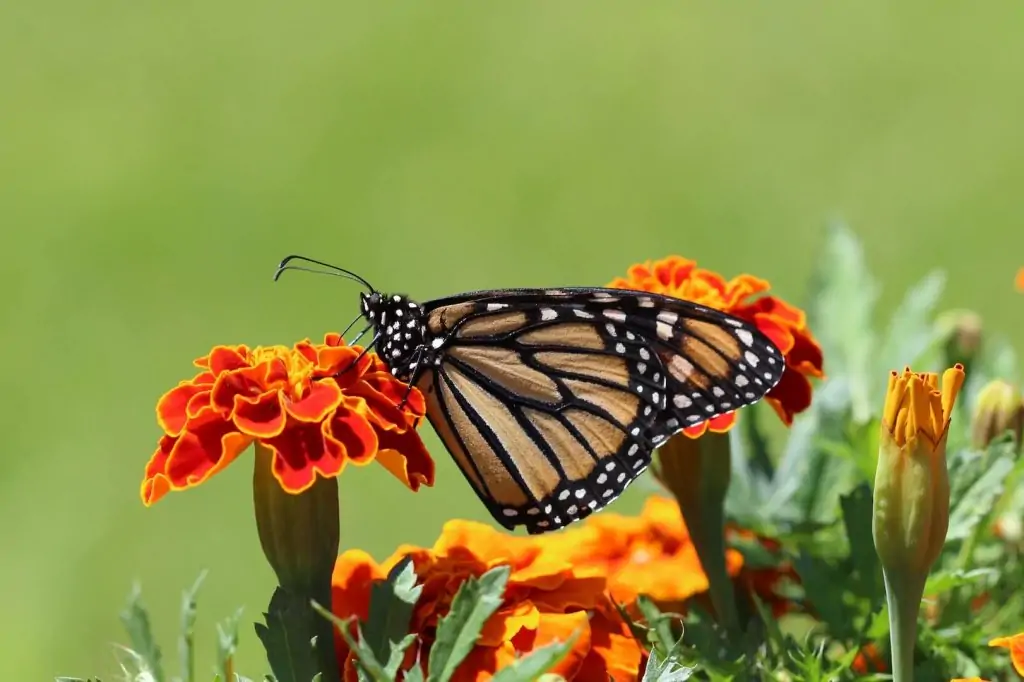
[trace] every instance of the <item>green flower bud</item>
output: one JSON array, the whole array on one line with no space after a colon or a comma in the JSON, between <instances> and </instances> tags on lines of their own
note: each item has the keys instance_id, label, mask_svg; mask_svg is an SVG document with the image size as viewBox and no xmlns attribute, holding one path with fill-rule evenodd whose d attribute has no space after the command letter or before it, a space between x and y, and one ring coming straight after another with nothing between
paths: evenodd
<instances>
[{"instance_id":1,"label":"green flower bud","mask_svg":"<svg viewBox=\"0 0 1024 682\"><path fill-rule=\"evenodd\" d=\"M979 393L972 421L972 443L976 449L985 449L995 439L1009 431L1013 433L1018 451L1020 450L1024 425L1024 400L1019 389L1006 381L997 379L988 383Z\"/></svg>"}]
</instances>

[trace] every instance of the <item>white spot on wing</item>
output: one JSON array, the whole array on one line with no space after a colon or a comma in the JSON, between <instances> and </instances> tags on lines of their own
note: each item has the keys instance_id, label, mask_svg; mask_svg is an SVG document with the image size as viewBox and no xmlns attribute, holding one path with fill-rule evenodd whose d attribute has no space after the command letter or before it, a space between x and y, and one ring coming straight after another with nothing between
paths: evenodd
<instances>
[{"instance_id":1,"label":"white spot on wing","mask_svg":"<svg viewBox=\"0 0 1024 682\"><path fill-rule=\"evenodd\" d=\"M658 336L663 340L671 340L673 334L673 330L672 326L662 321L658 321L656 327Z\"/></svg>"},{"instance_id":2,"label":"white spot on wing","mask_svg":"<svg viewBox=\"0 0 1024 682\"><path fill-rule=\"evenodd\" d=\"M673 397L673 402L678 408L682 409L686 409L692 405L692 400L687 396L682 394L678 394Z\"/></svg>"},{"instance_id":3,"label":"white spot on wing","mask_svg":"<svg viewBox=\"0 0 1024 682\"><path fill-rule=\"evenodd\" d=\"M620 310L611 309L607 309L603 311L603 315L608 318L617 321L621 323L625 321L626 317L625 313Z\"/></svg>"},{"instance_id":4,"label":"white spot on wing","mask_svg":"<svg viewBox=\"0 0 1024 682\"><path fill-rule=\"evenodd\" d=\"M552 320L557 318L557 313L554 309L548 308L541 308L541 319L546 321L548 320Z\"/></svg>"},{"instance_id":5,"label":"white spot on wing","mask_svg":"<svg viewBox=\"0 0 1024 682\"><path fill-rule=\"evenodd\" d=\"M747 361L751 367L756 367L759 362L758 356L749 350L745 352L744 356Z\"/></svg>"},{"instance_id":6,"label":"white spot on wing","mask_svg":"<svg viewBox=\"0 0 1024 682\"><path fill-rule=\"evenodd\" d=\"M749 347L753 345L753 335L750 331L743 329L737 329L735 333L738 338L747 346Z\"/></svg>"},{"instance_id":7,"label":"white spot on wing","mask_svg":"<svg viewBox=\"0 0 1024 682\"><path fill-rule=\"evenodd\" d=\"M496 311L508 307L508 304L500 303L487 303L487 311Z\"/></svg>"}]
</instances>

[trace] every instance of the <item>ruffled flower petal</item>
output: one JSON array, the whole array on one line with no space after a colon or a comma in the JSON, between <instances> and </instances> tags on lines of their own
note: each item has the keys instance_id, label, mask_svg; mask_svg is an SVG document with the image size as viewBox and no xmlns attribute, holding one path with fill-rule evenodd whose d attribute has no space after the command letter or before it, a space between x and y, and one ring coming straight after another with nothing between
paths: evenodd
<instances>
[{"instance_id":1,"label":"ruffled flower petal","mask_svg":"<svg viewBox=\"0 0 1024 682\"><path fill-rule=\"evenodd\" d=\"M337 476L348 463L365 464L377 459L412 491L434 482L434 463L414 428L425 412L422 393L393 377L372 353L363 355L361 347L347 347L338 334L328 334L323 345L302 341L291 347L218 346L193 363L204 371L167 392L157 403L157 420L165 435L146 469L141 495L145 504L151 504L169 491L196 486L224 467L256 439L274 452L274 475L286 491L300 494L320 476Z\"/></svg>"}]
</instances>

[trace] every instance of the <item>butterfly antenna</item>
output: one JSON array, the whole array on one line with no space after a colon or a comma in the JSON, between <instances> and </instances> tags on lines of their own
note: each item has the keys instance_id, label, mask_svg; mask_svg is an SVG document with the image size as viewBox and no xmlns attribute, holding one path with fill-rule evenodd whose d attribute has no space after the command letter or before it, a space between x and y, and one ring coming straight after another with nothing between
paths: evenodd
<instances>
[{"instance_id":1,"label":"butterfly antenna","mask_svg":"<svg viewBox=\"0 0 1024 682\"><path fill-rule=\"evenodd\" d=\"M280 262L274 274L274 281L278 280L282 273L288 270L295 270L320 274L339 276L359 283L368 289L370 293L376 293L376 289L365 279L353 272L328 263L298 255L290 255ZM311 268L289 264L294 261L305 262L325 269Z\"/></svg>"},{"instance_id":2,"label":"butterfly antenna","mask_svg":"<svg viewBox=\"0 0 1024 682\"><path fill-rule=\"evenodd\" d=\"M357 315L346 327L340 336L344 339L345 336L360 319L364 319L362 315ZM346 345L351 345L350 343Z\"/></svg>"}]
</instances>

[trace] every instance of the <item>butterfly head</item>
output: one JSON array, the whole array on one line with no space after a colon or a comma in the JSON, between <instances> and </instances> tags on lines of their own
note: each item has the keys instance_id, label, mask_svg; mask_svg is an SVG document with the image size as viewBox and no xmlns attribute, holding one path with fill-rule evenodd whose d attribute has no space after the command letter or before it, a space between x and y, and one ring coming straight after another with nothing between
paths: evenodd
<instances>
[{"instance_id":1,"label":"butterfly head","mask_svg":"<svg viewBox=\"0 0 1024 682\"><path fill-rule=\"evenodd\" d=\"M424 361L427 350L424 343L426 329L422 307L419 304L402 295L388 295L372 292L361 294L361 309L363 316L374 326L375 348L378 355L391 370L392 374L404 381L409 381L419 364Z\"/></svg>"}]
</instances>

